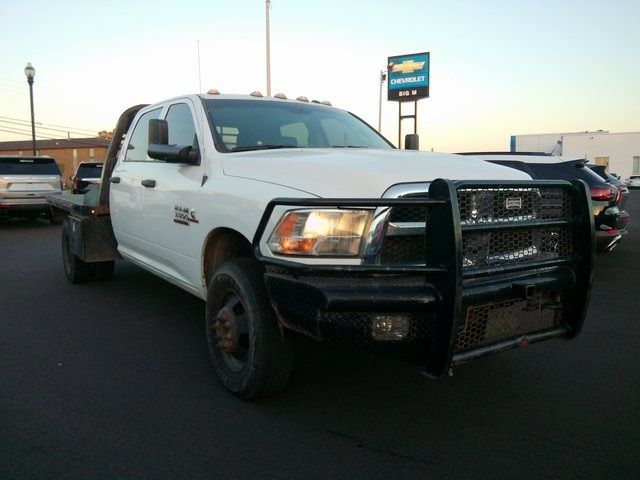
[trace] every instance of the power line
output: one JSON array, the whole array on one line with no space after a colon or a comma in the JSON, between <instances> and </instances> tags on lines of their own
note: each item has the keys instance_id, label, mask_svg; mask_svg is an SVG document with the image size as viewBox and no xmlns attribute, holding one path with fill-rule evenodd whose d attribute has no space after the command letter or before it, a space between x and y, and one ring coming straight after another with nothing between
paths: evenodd
<instances>
[{"instance_id":1,"label":"power line","mask_svg":"<svg viewBox=\"0 0 640 480\"><path fill-rule=\"evenodd\" d=\"M28 136L32 136L30 131L22 130L13 130L7 129L7 127L2 128L2 126L0 126L0 131L2 132L16 134ZM38 134L36 138L47 140L58 140L55 138L46 136Z\"/></svg>"},{"instance_id":2,"label":"power line","mask_svg":"<svg viewBox=\"0 0 640 480\"><path fill-rule=\"evenodd\" d=\"M83 131L95 133L95 130L86 129L66 126L54 124L40 122L36 122L36 125L49 125L53 127L63 128L67 130L70 129L77 131ZM4 119L9 120L18 121L30 124L30 120L27 120L10 117L2 116L0 116L0 119Z\"/></svg>"},{"instance_id":3,"label":"power line","mask_svg":"<svg viewBox=\"0 0 640 480\"><path fill-rule=\"evenodd\" d=\"M89 146L90 147L100 147L103 145L99 145L78 139L63 139L37 134L35 139L46 140L56 140L62 142L72 142L76 144ZM11 130L4 128L0 124L0 132L2 132L26 136L31 137L31 132L24 130Z\"/></svg>"},{"instance_id":4,"label":"power line","mask_svg":"<svg viewBox=\"0 0 640 480\"><path fill-rule=\"evenodd\" d=\"M83 136L87 136L88 133L71 130L65 130L49 127L45 127L41 125L36 124L39 130L47 130L57 132L61 132L69 134L73 134ZM5 124L10 124L19 126L24 127L30 127L30 123L18 121L14 122L14 121L0 119L0 125L4 123ZM96 136L96 132L92 132L93 136Z\"/></svg>"}]
</instances>

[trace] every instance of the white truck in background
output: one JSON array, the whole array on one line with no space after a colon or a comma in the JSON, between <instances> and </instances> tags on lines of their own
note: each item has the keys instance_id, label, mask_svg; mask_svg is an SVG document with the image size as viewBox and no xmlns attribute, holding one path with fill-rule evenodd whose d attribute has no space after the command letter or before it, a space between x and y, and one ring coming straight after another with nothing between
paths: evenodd
<instances>
[{"instance_id":1,"label":"white truck in background","mask_svg":"<svg viewBox=\"0 0 640 480\"><path fill-rule=\"evenodd\" d=\"M242 398L249 399L277 393L287 383L293 360L292 340L297 334L397 354L421 363L429 376L439 377L456 365L497 352L552 338L573 338L579 333L587 308L593 271L593 224L586 187L582 182L534 181L520 171L457 155L398 150L358 117L338 108L300 98L208 94L182 96L151 105L131 107L120 118L104 164L101 188L84 195L50 196L51 205L66 214L62 236L65 275L71 283L112 277L115 259L124 258L207 301L205 324L212 362L223 385Z\"/></svg>"}]
</instances>

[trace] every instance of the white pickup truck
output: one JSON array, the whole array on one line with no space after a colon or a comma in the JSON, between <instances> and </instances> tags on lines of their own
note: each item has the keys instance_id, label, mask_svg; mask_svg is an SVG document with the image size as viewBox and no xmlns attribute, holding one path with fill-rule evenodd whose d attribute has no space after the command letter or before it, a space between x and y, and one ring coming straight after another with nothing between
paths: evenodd
<instances>
[{"instance_id":1,"label":"white pickup truck","mask_svg":"<svg viewBox=\"0 0 640 480\"><path fill-rule=\"evenodd\" d=\"M115 259L124 258L207 301L206 329L212 361L224 386L246 400L275 393L285 386L292 366L292 338L299 335L394 353L421 363L430 377L448 373L451 367L485 355L552 338L574 338L579 332L587 309L593 272L593 225L586 185L582 182L536 181L516 170L457 155L398 150L355 115L320 102L251 96L207 94L178 97L152 105L133 107L122 114L104 164L101 188L84 196L64 195L49 198L53 206L66 213L62 238L65 273L71 283L112 277Z\"/></svg>"}]
</instances>

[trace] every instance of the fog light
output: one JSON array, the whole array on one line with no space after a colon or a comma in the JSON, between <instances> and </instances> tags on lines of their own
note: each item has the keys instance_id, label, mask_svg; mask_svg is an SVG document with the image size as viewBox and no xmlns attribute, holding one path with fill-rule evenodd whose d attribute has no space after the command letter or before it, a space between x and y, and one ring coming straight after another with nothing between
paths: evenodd
<instances>
[{"instance_id":1,"label":"fog light","mask_svg":"<svg viewBox=\"0 0 640 480\"><path fill-rule=\"evenodd\" d=\"M373 339L383 341L403 340L407 337L411 324L411 319L406 315L376 315L373 319L371 329Z\"/></svg>"}]
</instances>

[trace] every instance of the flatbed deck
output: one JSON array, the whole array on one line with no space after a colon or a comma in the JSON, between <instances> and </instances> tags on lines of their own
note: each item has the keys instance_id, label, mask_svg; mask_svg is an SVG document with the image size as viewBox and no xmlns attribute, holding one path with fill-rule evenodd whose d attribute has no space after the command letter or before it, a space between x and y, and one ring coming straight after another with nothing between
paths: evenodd
<instances>
[{"instance_id":1,"label":"flatbed deck","mask_svg":"<svg viewBox=\"0 0 640 480\"><path fill-rule=\"evenodd\" d=\"M101 207L98 203L97 190L95 195L91 191L86 194L73 194L65 192L60 194L48 195L47 200L53 207L68 213L80 216L95 216L108 214L108 208Z\"/></svg>"}]
</instances>

